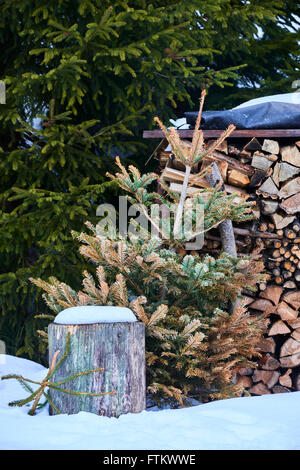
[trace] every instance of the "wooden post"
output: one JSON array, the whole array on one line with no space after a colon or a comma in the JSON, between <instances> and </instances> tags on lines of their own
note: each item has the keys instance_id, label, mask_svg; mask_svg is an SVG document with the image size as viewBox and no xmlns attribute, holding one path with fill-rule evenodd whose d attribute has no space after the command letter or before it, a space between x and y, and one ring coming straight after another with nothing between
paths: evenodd
<instances>
[{"instance_id":1,"label":"wooden post","mask_svg":"<svg viewBox=\"0 0 300 470\"><path fill-rule=\"evenodd\" d=\"M230 219L226 219L226 220L220 223L219 226L220 235L224 252L229 254L234 257L237 257L237 253L235 240L233 228L232 223ZM223 180L217 165L215 162L211 166L211 172L207 175L207 179L211 187L215 187L217 184L222 183L220 190L224 190L223 184Z\"/></svg>"},{"instance_id":2,"label":"wooden post","mask_svg":"<svg viewBox=\"0 0 300 470\"><path fill-rule=\"evenodd\" d=\"M144 410L146 406L145 353L145 329L144 324L137 322L123 322L121 323L103 323L72 325L50 324L48 328L49 340L49 363L51 363L55 351L60 350L59 358L65 349L68 331L70 335L70 353L59 369L53 376L53 381L59 381L75 373L98 368L105 368L102 372L84 375L60 387L79 392L99 393L115 391L116 393L99 397L79 396L69 395L52 389L50 393L53 402L63 414L75 414L81 411L91 412L99 415L111 417L118 417L122 414L131 413L138 413ZM55 414L54 410L50 408L50 414Z\"/></svg>"}]
</instances>

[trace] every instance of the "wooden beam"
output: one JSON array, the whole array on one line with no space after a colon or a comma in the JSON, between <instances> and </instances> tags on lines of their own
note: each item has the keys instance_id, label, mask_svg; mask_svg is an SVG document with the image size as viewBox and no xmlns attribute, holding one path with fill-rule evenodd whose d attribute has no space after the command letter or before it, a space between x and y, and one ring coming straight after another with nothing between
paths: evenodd
<instances>
[{"instance_id":1,"label":"wooden beam","mask_svg":"<svg viewBox=\"0 0 300 470\"><path fill-rule=\"evenodd\" d=\"M182 183L184 179L184 172L182 171L167 167L165 167L161 175L163 180L178 183L178 182ZM202 188L206 188L210 187L210 186L205 178L197 178L197 174L191 174L189 180L191 184L198 186ZM231 185L225 184L225 189L228 194L236 193L247 196L247 192L243 189Z\"/></svg>"},{"instance_id":2,"label":"wooden beam","mask_svg":"<svg viewBox=\"0 0 300 470\"><path fill-rule=\"evenodd\" d=\"M219 161L224 161L228 163L230 167L231 167L247 175L253 175L254 171L254 170L250 165L244 164L233 158L229 156L225 155L220 152L215 150L212 155L206 156L205 158L206 160Z\"/></svg>"},{"instance_id":3,"label":"wooden beam","mask_svg":"<svg viewBox=\"0 0 300 470\"><path fill-rule=\"evenodd\" d=\"M251 231L247 229L238 228L234 228L234 232L236 235L245 236L255 237L259 238L278 239L282 239L283 237L284 236L273 233L256 231Z\"/></svg>"},{"instance_id":4,"label":"wooden beam","mask_svg":"<svg viewBox=\"0 0 300 470\"><path fill-rule=\"evenodd\" d=\"M300 129L243 129L241 130L236 130L231 133L229 139L234 138L254 138L252 137L261 138L300 138ZM143 138L148 139L164 138L164 135L161 130L155 129L157 130L143 130ZM204 138L218 138L225 130L203 130ZM177 129L178 133L181 138L192 138L193 133L193 129Z\"/></svg>"}]
</instances>

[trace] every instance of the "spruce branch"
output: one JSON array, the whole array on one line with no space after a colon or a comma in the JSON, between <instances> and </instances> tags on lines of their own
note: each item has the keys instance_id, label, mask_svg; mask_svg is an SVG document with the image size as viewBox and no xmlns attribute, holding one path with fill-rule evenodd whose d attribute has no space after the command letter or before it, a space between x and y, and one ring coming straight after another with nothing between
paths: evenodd
<instances>
[{"instance_id":1,"label":"spruce branch","mask_svg":"<svg viewBox=\"0 0 300 470\"><path fill-rule=\"evenodd\" d=\"M61 388L60 386L76 378L89 374L100 372L104 370L103 368L98 368L73 374L62 380L57 382L50 381L51 378L60 367L67 357L70 350L70 334L68 332L65 350L58 362L56 361L61 350L57 350L54 354L49 370L42 381L37 381L15 374L11 374L1 377L2 380L16 379L30 394L27 398L13 401L8 404L10 406L16 406L21 407L33 401L33 403L28 413L30 415L36 415L36 410L45 406L48 401L56 413L60 415L60 412L50 398L50 394L45 389L52 389L67 394L79 396L86 396L95 397L112 394L115 394L116 392L93 393L89 392L78 392ZM34 392L28 384L40 385ZM47 400L43 403L39 403L43 395Z\"/></svg>"}]
</instances>

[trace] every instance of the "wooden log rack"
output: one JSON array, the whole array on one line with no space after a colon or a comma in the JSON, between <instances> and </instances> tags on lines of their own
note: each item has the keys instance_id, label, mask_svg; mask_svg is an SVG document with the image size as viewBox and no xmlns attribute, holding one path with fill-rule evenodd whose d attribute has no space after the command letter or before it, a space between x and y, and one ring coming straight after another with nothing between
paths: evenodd
<instances>
[{"instance_id":1,"label":"wooden log rack","mask_svg":"<svg viewBox=\"0 0 300 470\"><path fill-rule=\"evenodd\" d=\"M268 280L258 285L257 293L242 291L248 309L255 314L266 310L270 313L268 331L261 343L262 356L258 361L258 367L255 371L250 368L240 368L237 372L236 380L251 394L256 395L275 393L286 393L300 389L300 129L248 129L234 131L227 140L222 143L210 158L204 158L200 165L192 169L189 181L188 191L189 195L209 186L208 180L196 176L200 171L213 163L217 165L224 181L224 189L228 194L237 193L237 199L246 194L255 203L254 210L257 220L233 227L238 257L249 255L257 245L261 247ZM167 142L162 132L158 130L144 130L143 135L144 139L161 139L150 158L154 155L158 162L158 171L165 182L175 192L181 194L184 170L171 151L166 150ZM217 256L222 249L222 237L215 231L206 235L200 254ZM193 133L193 129L177 129L179 136L189 146ZM217 139L225 130L202 130L206 141ZM187 252L182 249L182 256Z\"/></svg>"},{"instance_id":2,"label":"wooden log rack","mask_svg":"<svg viewBox=\"0 0 300 470\"><path fill-rule=\"evenodd\" d=\"M245 130L244 129L240 130L236 130L231 133L230 139L235 138L250 138L254 137L259 138L300 138L300 129L250 129ZM158 130L143 130L143 138L148 139L161 139L165 137L162 131L157 129ZM203 130L204 138L207 139L211 139L218 138L225 130ZM192 138L193 133L193 129L177 129L178 133L181 138L187 139Z\"/></svg>"}]
</instances>

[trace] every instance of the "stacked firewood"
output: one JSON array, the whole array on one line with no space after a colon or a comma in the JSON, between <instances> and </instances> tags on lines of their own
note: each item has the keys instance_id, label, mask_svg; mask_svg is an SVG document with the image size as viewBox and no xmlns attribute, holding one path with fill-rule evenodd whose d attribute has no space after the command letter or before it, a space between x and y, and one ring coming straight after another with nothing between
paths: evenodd
<instances>
[{"instance_id":1,"label":"stacked firewood","mask_svg":"<svg viewBox=\"0 0 300 470\"><path fill-rule=\"evenodd\" d=\"M258 395L269 393L280 393L300 390L300 206L300 142L281 142L270 139L259 140L255 137L246 142L230 139L224 142L209 158L205 158L201 164L193 166L188 191L190 193L209 186L205 178L200 178L196 175L213 161L217 163L228 193L247 194L255 203L254 209L257 220L249 225L234 227L238 256L248 255L258 244L263 247L262 251L268 276L268 281L259 285L256 294L244 292L246 302L249 309L255 313L269 311L268 333L261 343L262 354L257 369L243 368L238 371L236 380L251 394ZM184 176L182 165L169 151L164 150L159 153L160 166L163 178L174 192L180 193ZM201 253L219 254L221 247L221 241L217 230L205 235L205 241ZM208 141L206 145L211 145L213 141ZM187 147L191 143L186 141Z\"/></svg>"}]
</instances>

